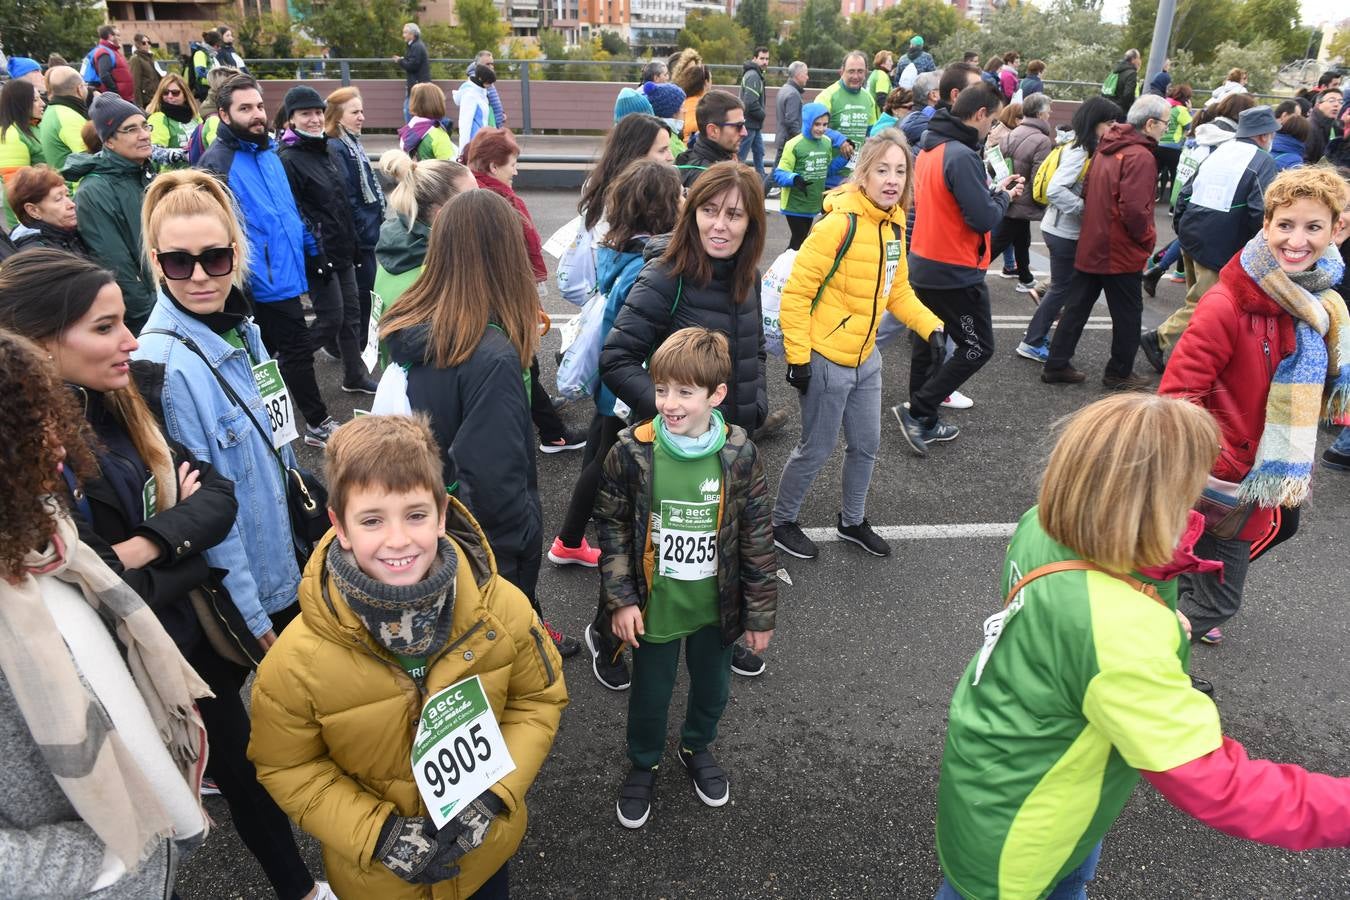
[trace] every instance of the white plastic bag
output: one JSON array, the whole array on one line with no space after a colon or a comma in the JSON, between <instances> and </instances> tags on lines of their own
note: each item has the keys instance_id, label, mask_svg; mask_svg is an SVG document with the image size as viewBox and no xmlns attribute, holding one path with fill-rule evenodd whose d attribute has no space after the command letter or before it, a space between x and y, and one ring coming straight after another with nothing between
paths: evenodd
<instances>
[{"instance_id":1,"label":"white plastic bag","mask_svg":"<svg viewBox=\"0 0 1350 900\"><path fill-rule=\"evenodd\" d=\"M371 413L377 415L412 415L412 410L407 395L407 369L401 365L389 365L382 374L372 405Z\"/></svg>"},{"instance_id":2,"label":"white plastic bag","mask_svg":"<svg viewBox=\"0 0 1350 900\"><path fill-rule=\"evenodd\" d=\"M761 317L767 353L782 357L784 353L783 338L780 321L781 292L792 270L797 251L789 249L780 254L762 277L761 288Z\"/></svg>"},{"instance_id":3,"label":"white plastic bag","mask_svg":"<svg viewBox=\"0 0 1350 900\"><path fill-rule=\"evenodd\" d=\"M557 387L560 394L571 401L592 395L599 383L599 358L604 336L602 330L606 299L605 295L597 291L592 294L576 317L561 328L562 354L557 373Z\"/></svg>"},{"instance_id":4,"label":"white plastic bag","mask_svg":"<svg viewBox=\"0 0 1350 900\"><path fill-rule=\"evenodd\" d=\"M559 290L564 299L580 307L586 302L596 288L597 279L595 245L603 234L596 234L600 229L590 231L586 229L582 218L578 216L563 229L571 227L573 231L572 239L562 250L559 259L556 278Z\"/></svg>"},{"instance_id":5,"label":"white plastic bag","mask_svg":"<svg viewBox=\"0 0 1350 900\"><path fill-rule=\"evenodd\" d=\"M912 89L919 73L914 62L910 62L903 69L896 86L907 89Z\"/></svg>"}]
</instances>

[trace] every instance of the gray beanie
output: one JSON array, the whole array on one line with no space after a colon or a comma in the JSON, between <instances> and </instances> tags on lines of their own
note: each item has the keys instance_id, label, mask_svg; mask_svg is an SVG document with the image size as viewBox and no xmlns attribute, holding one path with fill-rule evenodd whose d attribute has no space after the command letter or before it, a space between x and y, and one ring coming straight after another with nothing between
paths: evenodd
<instances>
[{"instance_id":1,"label":"gray beanie","mask_svg":"<svg viewBox=\"0 0 1350 900\"><path fill-rule=\"evenodd\" d=\"M94 97L88 108L88 114L95 127L96 133L101 141L106 142L121 126L126 119L136 115L146 115L143 110L112 92L101 92Z\"/></svg>"}]
</instances>

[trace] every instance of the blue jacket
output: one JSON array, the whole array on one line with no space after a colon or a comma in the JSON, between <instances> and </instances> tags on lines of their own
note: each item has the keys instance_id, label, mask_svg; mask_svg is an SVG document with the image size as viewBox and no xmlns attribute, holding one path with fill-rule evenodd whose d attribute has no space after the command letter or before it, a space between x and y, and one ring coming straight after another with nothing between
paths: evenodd
<instances>
[{"instance_id":1,"label":"blue jacket","mask_svg":"<svg viewBox=\"0 0 1350 900\"><path fill-rule=\"evenodd\" d=\"M351 149L341 138L330 138L327 143L327 150L338 169L346 178L346 193L351 207L357 248L363 250L374 249L378 244L386 206L385 199L378 175L373 171L372 164L361 143L359 135L354 135L356 147ZM361 184L364 177L375 199L369 203L365 202Z\"/></svg>"},{"instance_id":2,"label":"blue jacket","mask_svg":"<svg viewBox=\"0 0 1350 900\"><path fill-rule=\"evenodd\" d=\"M216 138L200 159L198 167L213 173L225 180L236 200L249 244L249 286L254 302L265 303L296 298L308 290L305 259L318 253L317 244L302 220L285 170L272 142L263 147L248 141L241 141L223 121L218 128Z\"/></svg>"},{"instance_id":3,"label":"blue jacket","mask_svg":"<svg viewBox=\"0 0 1350 900\"><path fill-rule=\"evenodd\" d=\"M598 247L596 253L597 287L607 297L602 323L602 340L607 337L620 310L623 306L628 294L644 264L643 254L648 238L644 236L631 239L621 252L603 245ZM610 389L601 381L596 402L596 409L601 415L614 416L616 397Z\"/></svg>"},{"instance_id":4,"label":"blue jacket","mask_svg":"<svg viewBox=\"0 0 1350 900\"><path fill-rule=\"evenodd\" d=\"M204 552L209 566L226 571L223 582L255 638L272 628L269 615L295 603L300 579L290 523L285 485L276 454L250 421L247 414L232 403L208 367L180 341L165 335L143 333L133 357L165 366L165 380L161 397L164 423L169 435L187 448L194 458L211 463L217 473L233 481L238 508L236 520L225 540ZM167 330L191 338L214 368L248 405L255 419L267 428L268 419L253 376L251 358L261 362L270 358L251 319L241 329L248 352L234 347L200 321L185 314L161 293L144 328ZM288 465L296 465L295 455L289 446L282 453Z\"/></svg>"},{"instance_id":5,"label":"blue jacket","mask_svg":"<svg viewBox=\"0 0 1350 900\"><path fill-rule=\"evenodd\" d=\"M1304 164L1305 144L1288 134L1276 133L1269 152L1274 158L1279 170L1283 170Z\"/></svg>"},{"instance_id":6,"label":"blue jacket","mask_svg":"<svg viewBox=\"0 0 1350 900\"><path fill-rule=\"evenodd\" d=\"M918 152L919 144L932 116L937 108L933 106L913 109L904 119L900 121L899 125L914 153Z\"/></svg>"},{"instance_id":7,"label":"blue jacket","mask_svg":"<svg viewBox=\"0 0 1350 900\"><path fill-rule=\"evenodd\" d=\"M1021 80L1019 87L1025 97L1033 93L1044 93L1044 84L1041 78L1035 75L1028 75Z\"/></svg>"}]
</instances>

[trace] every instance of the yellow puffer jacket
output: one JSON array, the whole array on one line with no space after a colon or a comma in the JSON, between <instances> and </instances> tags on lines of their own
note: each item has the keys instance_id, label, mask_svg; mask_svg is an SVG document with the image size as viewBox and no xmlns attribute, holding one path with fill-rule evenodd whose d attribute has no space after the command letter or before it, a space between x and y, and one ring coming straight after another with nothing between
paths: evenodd
<instances>
[{"instance_id":1,"label":"yellow puffer jacket","mask_svg":"<svg viewBox=\"0 0 1350 900\"><path fill-rule=\"evenodd\" d=\"M847 184L824 197L825 217L814 226L797 255L781 297L780 319L788 365L808 364L813 350L838 365L857 368L873 351L877 326L884 312L889 309L900 321L925 338L943 323L920 302L909 283L904 236L905 211L898 206L886 212L869 201L857 185ZM847 233L849 212L858 216L854 239L812 313L811 303L833 264ZM891 252L893 268L889 297L884 293L887 265L886 245L893 242Z\"/></svg>"},{"instance_id":2,"label":"yellow puffer jacket","mask_svg":"<svg viewBox=\"0 0 1350 900\"><path fill-rule=\"evenodd\" d=\"M454 613L447 647L429 663L423 695L395 658L376 644L327 576L325 559L332 531L317 546L300 585L301 615L287 627L260 665L252 692L252 737L248 751L262 784L293 821L321 842L327 875L336 894L346 899L456 900L470 896L516 852L527 826L526 795L549 751L568 697L559 655L522 593L499 576L485 537L466 509L451 497L446 530L459 555ZM428 695L473 675L479 675L517 768L491 788L506 806L488 831L485 843L461 858L458 878L427 886L406 883L373 858L380 829L389 814L428 815L412 777L411 745L422 706Z\"/></svg>"}]
</instances>

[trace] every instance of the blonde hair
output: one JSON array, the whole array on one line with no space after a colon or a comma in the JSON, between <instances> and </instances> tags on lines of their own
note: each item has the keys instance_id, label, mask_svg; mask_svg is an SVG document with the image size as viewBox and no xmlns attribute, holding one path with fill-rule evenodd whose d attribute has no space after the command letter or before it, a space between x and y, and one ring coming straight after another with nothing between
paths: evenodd
<instances>
[{"instance_id":1,"label":"blonde hair","mask_svg":"<svg viewBox=\"0 0 1350 900\"><path fill-rule=\"evenodd\" d=\"M356 99L363 99L359 89L353 86L344 86L335 90L327 96L325 111L325 133L330 137L340 137L339 130L342 118L345 114L345 105Z\"/></svg>"},{"instance_id":2,"label":"blonde hair","mask_svg":"<svg viewBox=\"0 0 1350 900\"><path fill-rule=\"evenodd\" d=\"M718 386L729 382L732 367L728 340L724 334L704 327L688 327L677 331L665 340L652 355L649 364L652 383L671 383L691 385L704 388L711 394Z\"/></svg>"},{"instance_id":3,"label":"blonde hair","mask_svg":"<svg viewBox=\"0 0 1350 900\"><path fill-rule=\"evenodd\" d=\"M446 116L445 96L443 90L434 83L427 82L414 85L409 97L410 114L438 121Z\"/></svg>"},{"instance_id":4,"label":"blonde hair","mask_svg":"<svg viewBox=\"0 0 1350 900\"><path fill-rule=\"evenodd\" d=\"M1190 509L1200 494L1219 451L1220 434L1212 417L1202 408L1184 400L1139 393L1112 396L1085 407L1064 422L1041 483L1039 499L1039 522L1048 534L1078 555L1111 571L1123 573L1170 562Z\"/></svg>"},{"instance_id":5,"label":"blonde hair","mask_svg":"<svg viewBox=\"0 0 1350 900\"><path fill-rule=\"evenodd\" d=\"M349 496L362 489L378 488L390 493L408 493L420 489L429 490L442 509L446 500L441 453L425 414L410 415L374 415L358 416L338 428L328 442L324 454L329 507L342 522Z\"/></svg>"},{"instance_id":6,"label":"blonde hair","mask_svg":"<svg viewBox=\"0 0 1350 900\"><path fill-rule=\"evenodd\" d=\"M402 218L410 231L416 221L428 225L435 211L459 193L455 183L470 173L468 168L455 161L438 159L416 160L400 149L392 149L382 154L379 163L380 172L396 185L387 195L387 208Z\"/></svg>"},{"instance_id":7,"label":"blonde hair","mask_svg":"<svg viewBox=\"0 0 1350 900\"><path fill-rule=\"evenodd\" d=\"M1266 190L1264 196L1264 223L1269 224L1278 209L1302 199L1311 200L1326 207L1330 211L1333 227L1345 208L1347 197L1347 184L1331 166L1300 166L1283 171L1275 178Z\"/></svg>"},{"instance_id":8,"label":"blonde hair","mask_svg":"<svg viewBox=\"0 0 1350 900\"><path fill-rule=\"evenodd\" d=\"M224 226L230 241L235 247L235 264L231 279L235 287L242 287L248 275L248 244L233 207L232 199L224 186L214 177L200 170L185 169L165 172L153 180L145 193L141 215L143 253L148 267L155 269L153 254L162 223L168 218L203 215L215 218Z\"/></svg>"},{"instance_id":9,"label":"blonde hair","mask_svg":"<svg viewBox=\"0 0 1350 900\"><path fill-rule=\"evenodd\" d=\"M201 115L197 103L185 79L176 73L170 72L163 77L156 88L152 97L146 108L146 117L162 110L163 94L167 87L171 85L177 85L181 91L185 103L191 111L193 119Z\"/></svg>"},{"instance_id":10,"label":"blonde hair","mask_svg":"<svg viewBox=\"0 0 1350 900\"><path fill-rule=\"evenodd\" d=\"M909 209L913 188L913 157L904 134L898 128L890 127L878 132L867 139L858 154L854 172L851 181L861 187L865 186L867 178L888 150L894 147L900 148L904 153L906 165L905 183L898 203L900 209Z\"/></svg>"}]
</instances>

